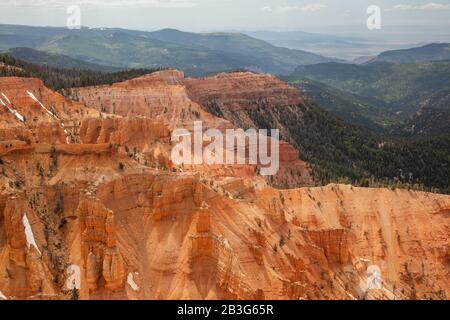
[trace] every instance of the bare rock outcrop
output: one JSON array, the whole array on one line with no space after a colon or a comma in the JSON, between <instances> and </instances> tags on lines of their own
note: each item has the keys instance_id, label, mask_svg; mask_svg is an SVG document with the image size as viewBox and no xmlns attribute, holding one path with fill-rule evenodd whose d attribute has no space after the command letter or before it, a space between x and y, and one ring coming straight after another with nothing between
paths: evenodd
<instances>
[{"instance_id":1,"label":"bare rock outcrop","mask_svg":"<svg viewBox=\"0 0 450 320\"><path fill-rule=\"evenodd\" d=\"M114 220L114 213L103 206L99 200L93 199L85 199L80 202L77 210L77 214L80 220L79 224L81 235L81 254L84 259L89 288L92 292L97 289L99 280L103 280L104 284L104 289L111 291L115 291L123 289L125 276L125 272L123 260L116 244L116 238Z\"/></svg>"}]
</instances>

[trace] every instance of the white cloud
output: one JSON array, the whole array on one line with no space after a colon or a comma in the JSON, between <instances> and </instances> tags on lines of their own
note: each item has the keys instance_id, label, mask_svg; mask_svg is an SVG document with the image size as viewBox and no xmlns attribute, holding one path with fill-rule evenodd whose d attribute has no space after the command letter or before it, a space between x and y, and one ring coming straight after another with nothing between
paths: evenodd
<instances>
[{"instance_id":1,"label":"white cloud","mask_svg":"<svg viewBox=\"0 0 450 320\"><path fill-rule=\"evenodd\" d=\"M267 13L274 12L282 13L301 12L313 12L321 10L327 7L326 5L318 3L310 3L312 4L308 4L301 6L283 6L275 8L274 8L270 6L265 6L261 8L260 7L260 11Z\"/></svg>"},{"instance_id":2,"label":"white cloud","mask_svg":"<svg viewBox=\"0 0 450 320\"><path fill-rule=\"evenodd\" d=\"M398 4L393 6L392 9L403 10L423 10L442 9L450 9L450 4L446 4L430 2L422 5L412 5Z\"/></svg>"},{"instance_id":3,"label":"white cloud","mask_svg":"<svg viewBox=\"0 0 450 320\"><path fill-rule=\"evenodd\" d=\"M323 9L327 7L326 5L318 3L312 3L302 6L290 6L281 7L277 10L282 13L295 12L315 12Z\"/></svg>"},{"instance_id":4,"label":"white cloud","mask_svg":"<svg viewBox=\"0 0 450 320\"><path fill-rule=\"evenodd\" d=\"M268 6L264 6L266 7L262 7L260 10L263 12L273 12L273 11L272 7Z\"/></svg>"},{"instance_id":5,"label":"white cloud","mask_svg":"<svg viewBox=\"0 0 450 320\"><path fill-rule=\"evenodd\" d=\"M197 5L196 0L2 0L0 3L0 7L64 7L72 5L86 5L107 7L134 6L157 7L193 7Z\"/></svg>"}]
</instances>

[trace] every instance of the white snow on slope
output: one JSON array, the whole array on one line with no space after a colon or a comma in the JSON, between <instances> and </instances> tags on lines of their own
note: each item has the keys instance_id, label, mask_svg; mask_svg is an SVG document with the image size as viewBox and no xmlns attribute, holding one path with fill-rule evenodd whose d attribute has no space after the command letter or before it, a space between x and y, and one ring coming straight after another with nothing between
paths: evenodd
<instances>
[{"instance_id":1,"label":"white snow on slope","mask_svg":"<svg viewBox=\"0 0 450 320\"><path fill-rule=\"evenodd\" d=\"M40 108L43 108L50 116L55 117L55 114L46 108L34 95L34 94L29 91L27 91L27 94L36 102L42 107Z\"/></svg>"},{"instance_id":2,"label":"white snow on slope","mask_svg":"<svg viewBox=\"0 0 450 320\"><path fill-rule=\"evenodd\" d=\"M10 104L11 106L11 102L6 95L2 92L3 93L1 93L4 98L5 98L9 105Z\"/></svg>"},{"instance_id":3,"label":"white snow on slope","mask_svg":"<svg viewBox=\"0 0 450 320\"><path fill-rule=\"evenodd\" d=\"M25 118L19 113L15 110L11 110L11 112L19 121L24 122Z\"/></svg>"},{"instance_id":4,"label":"white snow on slope","mask_svg":"<svg viewBox=\"0 0 450 320\"><path fill-rule=\"evenodd\" d=\"M24 117L18 112L12 108L10 107L0 98L0 103L7 108L9 112L15 116L19 121L24 122ZM5 96L4 96L7 100L9 103L9 99Z\"/></svg>"},{"instance_id":5,"label":"white snow on slope","mask_svg":"<svg viewBox=\"0 0 450 320\"><path fill-rule=\"evenodd\" d=\"M129 273L127 278L127 282L134 291L139 291L140 288L139 287L135 282L133 276L133 274L131 273Z\"/></svg>"},{"instance_id":6,"label":"white snow on slope","mask_svg":"<svg viewBox=\"0 0 450 320\"><path fill-rule=\"evenodd\" d=\"M25 228L25 233L28 246L29 249L31 247L29 246L34 246L41 256L41 252L38 247L36 243L32 229L26 214L24 214L22 221Z\"/></svg>"},{"instance_id":7,"label":"white snow on slope","mask_svg":"<svg viewBox=\"0 0 450 320\"><path fill-rule=\"evenodd\" d=\"M64 132L66 136L66 143L69 144L70 144L70 137L69 133L67 129L64 129Z\"/></svg>"},{"instance_id":8,"label":"white snow on slope","mask_svg":"<svg viewBox=\"0 0 450 320\"><path fill-rule=\"evenodd\" d=\"M48 109L36 98L34 94L29 91L27 91L27 94L36 102L53 118L57 120L59 120L56 114L55 114ZM70 137L68 131L65 129L64 131L66 135L66 143L69 144L70 144ZM65 126L63 122L61 122L61 126L64 128Z\"/></svg>"},{"instance_id":9,"label":"white snow on slope","mask_svg":"<svg viewBox=\"0 0 450 320\"><path fill-rule=\"evenodd\" d=\"M80 266L76 265L73 264L68 267L66 271L67 275L66 282L66 287L68 290L79 289L81 288Z\"/></svg>"}]
</instances>

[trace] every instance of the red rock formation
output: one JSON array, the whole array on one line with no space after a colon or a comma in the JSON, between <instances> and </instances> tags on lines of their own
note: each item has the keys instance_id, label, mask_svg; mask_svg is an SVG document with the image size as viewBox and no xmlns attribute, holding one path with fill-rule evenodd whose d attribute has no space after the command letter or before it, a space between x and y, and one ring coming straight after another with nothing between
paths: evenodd
<instances>
[{"instance_id":1,"label":"red rock formation","mask_svg":"<svg viewBox=\"0 0 450 320\"><path fill-rule=\"evenodd\" d=\"M256 104L264 104L268 106L283 106L299 104L303 102L297 90L269 74L258 74L245 72L239 73L225 73L210 77L198 79L185 79L184 81L191 99L205 106L211 103L218 103L230 110L252 109Z\"/></svg>"},{"instance_id":2,"label":"red rock formation","mask_svg":"<svg viewBox=\"0 0 450 320\"><path fill-rule=\"evenodd\" d=\"M224 120L213 116L205 111L196 103L189 99L186 89L182 82L184 76L183 73L175 70L166 70L147 75L134 79L110 85L82 88L77 88L69 90L65 93L72 99L84 103L90 107L106 113L118 115L125 117L131 117L144 116L153 119L163 120L166 125L171 129L178 128L192 128L194 121L202 119L207 126L214 128L228 128L232 126Z\"/></svg>"},{"instance_id":3,"label":"red rock formation","mask_svg":"<svg viewBox=\"0 0 450 320\"><path fill-rule=\"evenodd\" d=\"M49 265L48 257L42 255L43 249L46 244L43 233L44 227L41 221L37 215L26 203L25 198L10 196L3 205L2 222L2 232L5 237L0 250L0 257L1 269L7 278L0 280L0 285L3 291L8 292L8 296L19 298L24 297L33 298L40 295L52 295L56 292Z\"/></svg>"},{"instance_id":4,"label":"red rock formation","mask_svg":"<svg viewBox=\"0 0 450 320\"><path fill-rule=\"evenodd\" d=\"M201 105L204 109L215 115L225 118L238 127L245 128L259 128L259 124L253 120L249 113L262 109L267 112L273 109L287 107L304 103L297 89L290 86L271 75L246 72L239 73L225 73L210 77L199 79L185 79L184 81L190 98ZM299 159L299 153L293 146L281 140L280 147L280 169L277 175L268 180L272 185L283 188L310 185L316 184L308 165ZM280 130L280 136L284 135L283 128L276 128ZM269 130L274 128L260 128Z\"/></svg>"},{"instance_id":5,"label":"red rock formation","mask_svg":"<svg viewBox=\"0 0 450 320\"><path fill-rule=\"evenodd\" d=\"M166 70L109 86L103 86L71 89L66 93L73 99L85 103L90 107L100 111L129 117L140 116L162 119L166 125L172 129L177 128L185 128L192 130L194 121L203 121L203 131L213 127L222 130L233 127L232 123L241 128L257 127L244 111L263 105L274 107L294 105L304 102L297 90L280 81L276 77L264 74L242 73L221 74L216 76L200 79L185 79L183 73L173 70ZM308 165L299 159L298 151L287 143L282 141L280 147L281 168L278 174L270 180L273 185L283 187L290 187L302 185L315 185L314 179ZM226 170L222 167L211 170L219 169L218 174L223 175ZM204 168L190 168L194 170L204 171ZM237 116L240 121L234 121ZM249 172L247 168L243 171Z\"/></svg>"},{"instance_id":6,"label":"red rock formation","mask_svg":"<svg viewBox=\"0 0 450 320\"><path fill-rule=\"evenodd\" d=\"M103 206L101 202L95 199L85 199L80 202L77 211L77 215L80 220L79 226L81 235L81 254L84 259L86 267L86 276L90 292L98 289L98 283L102 280L105 289L111 291L116 291L124 288L125 273L123 259L116 245L116 237L114 219L114 213Z\"/></svg>"},{"instance_id":7,"label":"red rock formation","mask_svg":"<svg viewBox=\"0 0 450 320\"><path fill-rule=\"evenodd\" d=\"M13 144L17 133L37 132L26 124L12 124L11 114L2 114L0 137L7 147L0 154L0 291L9 299L67 299L78 295L82 299L411 299L447 299L450 289L448 281L449 255L448 251L450 196L401 190L355 188L342 185L284 190L274 189L255 173L255 167L175 167L168 161L169 131L162 122L172 118L148 119L143 115L126 117L80 111L74 143L56 140L54 145L33 141ZM144 88L153 86L167 98L176 96L180 105L168 104L173 115L187 108L179 101L188 100L181 73L165 72L118 85L118 92L152 96ZM299 155L289 144L281 143L281 162L294 163ZM368 288L372 268L379 268L383 283L382 289ZM103 93L92 98L94 88L74 90L94 100L107 94L113 87L102 87ZM48 105L53 94L38 95ZM290 102L290 89L284 88L281 94ZM12 101L20 101L12 92L8 91ZM45 120L50 126L62 120ZM68 107L67 115L79 114ZM167 162L148 161L159 157ZM123 109L129 100L123 96Z\"/></svg>"},{"instance_id":8,"label":"red rock formation","mask_svg":"<svg viewBox=\"0 0 450 320\"><path fill-rule=\"evenodd\" d=\"M80 104L67 99L45 87L42 81L34 78L2 77L0 81L0 121L2 134L0 135L4 144L7 140L10 144L16 145L18 140L26 144L35 143L47 143L54 144L75 142L79 123L83 118L97 116L98 113ZM0 152L7 150L6 146L0 145ZM4 135L6 130L7 136Z\"/></svg>"},{"instance_id":9,"label":"red rock formation","mask_svg":"<svg viewBox=\"0 0 450 320\"><path fill-rule=\"evenodd\" d=\"M109 143L119 145L129 145L133 147L138 145L140 149L144 148L144 144L149 144L156 141L170 138L170 130L161 122L156 122L146 118L122 118L96 119L90 118L83 121L80 130L80 138L82 143L91 144L96 144Z\"/></svg>"}]
</instances>

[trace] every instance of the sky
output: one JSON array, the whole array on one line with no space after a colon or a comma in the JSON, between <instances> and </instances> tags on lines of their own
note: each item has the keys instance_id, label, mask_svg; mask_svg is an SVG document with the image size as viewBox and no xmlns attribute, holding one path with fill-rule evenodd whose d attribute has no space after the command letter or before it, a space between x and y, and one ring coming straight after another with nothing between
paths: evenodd
<instances>
[{"instance_id":1,"label":"sky","mask_svg":"<svg viewBox=\"0 0 450 320\"><path fill-rule=\"evenodd\" d=\"M0 24L14 24L46 26L65 26L68 17L67 8L76 3L81 9L81 25L92 27L118 27L145 30L154 30L164 28L175 28L187 31L250 30L275 30L279 31L296 30L312 30L327 29L331 31L341 28L365 29L368 16L366 11L369 5L376 5L381 7L382 27L402 26L406 28L410 26L419 26L447 32L450 28L450 0L369 0L261 0L0 0Z\"/></svg>"}]
</instances>

